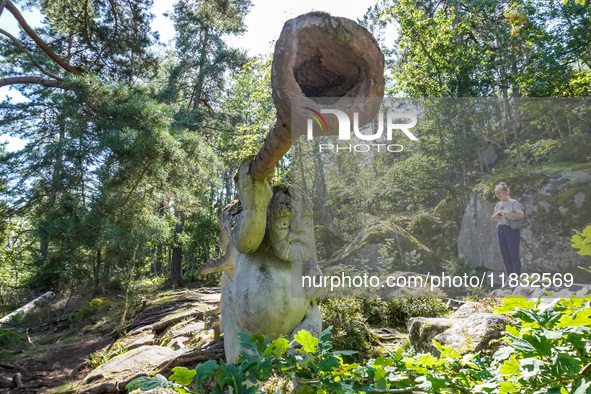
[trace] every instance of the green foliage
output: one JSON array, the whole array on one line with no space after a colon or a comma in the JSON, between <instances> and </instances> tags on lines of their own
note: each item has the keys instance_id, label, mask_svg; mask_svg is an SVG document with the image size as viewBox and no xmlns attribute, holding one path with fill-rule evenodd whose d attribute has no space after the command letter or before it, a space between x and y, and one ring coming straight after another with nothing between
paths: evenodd
<instances>
[{"instance_id":1,"label":"green foliage","mask_svg":"<svg viewBox=\"0 0 591 394\"><path fill-rule=\"evenodd\" d=\"M581 394L588 393L591 358L588 345L591 340L591 299L574 298L562 300L540 309L540 302L528 301L522 298L508 298L496 313L510 313L515 320L515 326L507 326L506 344L491 357L478 354L460 354L451 347L434 343L440 353L438 357L428 354L411 354L400 349L386 357L379 357L366 362L349 364L342 358L353 353L333 350L329 326L317 339L304 331L299 331L291 343L282 337L273 341L260 335L238 334L244 348L236 365L211 360L197 366L195 370L177 367L168 381L161 375L151 378L139 378L131 382L126 388L147 390L158 386L173 388L182 393L223 393L226 387L231 387L238 393L260 393L259 385L275 374L298 381L297 393L413 392L436 393L444 392L457 393L574 393Z\"/></svg>"},{"instance_id":2,"label":"green foliage","mask_svg":"<svg viewBox=\"0 0 591 394\"><path fill-rule=\"evenodd\" d=\"M33 238L31 232L31 221L23 218L10 218L2 223L0 230L0 275L0 299L7 312L13 310L20 306L31 295L19 288L23 284L30 280L33 274L32 264L35 258L36 254L35 248L31 244Z\"/></svg>"},{"instance_id":3,"label":"green foliage","mask_svg":"<svg viewBox=\"0 0 591 394\"><path fill-rule=\"evenodd\" d=\"M335 350L353 350L358 352L351 358L358 361L371 354L372 344L370 326L377 327L394 327L405 330L408 319L419 316L432 317L438 317L447 313L448 309L439 295L425 289L401 289L395 296L388 298L372 298L352 299L330 298L320 300L319 306L323 319L324 327L332 327L332 342Z\"/></svg>"},{"instance_id":4,"label":"green foliage","mask_svg":"<svg viewBox=\"0 0 591 394\"><path fill-rule=\"evenodd\" d=\"M88 321L92 321L94 323L104 315L100 312L106 312L112 310L115 306L114 301L110 299L101 298L97 298L88 302L71 314L72 319L74 323L79 324L87 323Z\"/></svg>"},{"instance_id":5,"label":"green foliage","mask_svg":"<svg viewBox=\"0 0 591 394\"><path fill-rule=\"evenodd\" d=\"M274 122L276 115L271 94L271 71L272 57L254 57L237 72L233 74L230 80L231 86L227 99L224 104L226 112L236 115L236 133L228 143L238 144L229 154L237 164L245 158L256 154L263 141L266 134Z\"/></svg>"},{"instance_id":6,"label":"green foliage","mask_svg":"<svg viewBox=\"0 0 591 394\"><path fill-rule=\"evenodd\" d=\"M16 344L23 339L23 338L14 331L9 329L1 328L0 329L0 348L6 348L12 346Z\"/></svg>"},{"instance_id":7,"label":"green foliage","mask_svg":"<svg viewBox=\"0 0 591 394\"><path fill-rule=\"evenodd\" d=\"M407 158L403 160L397 160L388 168L384 178L373 186L382 190L381 194L389 204L393 204L400 208L406 207L410 204L423 203L434 196L434 192L444 184L447 167L446 163L437 156L429 156L423 153L415 152Z\"/></svg>"},{"instance_id":8,"label":"green foliage","mask_svg":"<svg viewBox=\"0 0 591 394\"><path fill-rule=\"evenodd\" d=\"M449 260L446 265L446 269L447 273L451 276L464 276L465 273L469 276L474 275L476 271L474 265L470 264L469 260L465 256L461 255L457 257L452 256Z\"/></svg>"},{"instance_id":9,"label":"green foliage","mask_svg":"<svg viewBox=\"0 0 591 394\"><path fill-rule=\"evenodd\" d=\"M319 307L321 312L324 327L332 327L334 348L338 350L355 350L359 356L366 355L370 349L370 333L368 323L372 321L372 316L365 307L365 300L356 299L327 298L319 301Z\"/></svg>"},{"instance_id":10,"label":"green foliage","mask_svg":"<svg viewBox=\"0 0 591 394\"><path fill-rule=\"evenodd\" d=\"M420 273L428 273L432 267L421 255L416 249L409 252L400 252L399 247L395 239L388 239L380 248L380 256L378 259L379 264L386 272L401 271L408 271Z\"/></svg>"},{"instance_id":11,"label":"green foliage","mask_svg":"<svg viewBox=\"0 0 591 394\"><path fill-rule=\"evenodd\" d=\"M93 369L107 362L113 358L119 355L123 354L127 352L127 348L123 347L118 341L113 345L108 347L102 351L98 351L90 355L87 361L89 366Z\"/></svg>"},{"instance_id":12,"label":"green foliage","mask_svg":"<svg viewBox=\"0 0 591 394\"><path fill-rule=\"evenodd\" d=\"M584 132L579 132L565 137L559 140L558 148L551 157L552 161L556 163L563 162L567 162L584 163L591 162L591 134Z\"/></svg>"},{"instance_id":13,"label":"green foliage","mask_svg":"<svg viewBox=\"0 0 591 394\"><path fill-rule=\"evenodd\" d=\"M432 3L413 0L385 2L382 11L382 21L397 24L399 34L396 61L392 70L395 83L390 93L394 94L402 92L412 97L430 97L501 96L511 92L516 96L546 97L551 96L585 96L585 89L576 82L581 78L581 69L588 70L588 60L584 51L585 41L580 33L589 17L589 7L579 2L555 2L540 4L535 2L507 1L471 1L469 5Z\"/></svg>"},{"instance_id":14,"label":"green foliage","mask_svg":"<svg viewBox=\"0 0 591 394\"><path fill-rule=\"evenodd\" d=\"M591 226L586 228L581 232L577 231L576 235L573 235L572 240L573 244L572 245L575 249L579 249L577 253L583 256L591 256Z\"/></svg>"},{"instance_id":15,"label":"green foliage","mask_svg":"<svg viewBox=\"0 0 591 394\"><path fill-rule=\"evenodd\" d=\"M560 151L562 141L551 139L544 139L534 142L526 141L519 146L519 157L523 165L532 166L542 164L549 161L552 156L558 157L557 151ZM517 165L517 153L514 145L507 152Z\"/></svg>"},{"instance_id":16,"label":"green foliage","mask_svg":"<svg viewBox=\"0 0 591 394\"><path fill-rule=\"evenodd\" d=\"M497 309L497 313L510 313L516 320L515 328L508 326L506 339L509 345L502 348L495 354L494 359L497 363L499 375L496 379L501 387L509 388L513 391L529 393L535 393L545 388L551 392L559 392L564 388L571 392L586 393L588 372L585 372L591 363L588 345L591 338L591 299L575 298L563 299L556 303L541 308L539 303L519 298L517 299L507 299L502 307Z\"/></svg>"},{"instance_id":17,"label":"green foliage","mask_svg":"<svg viewBox=\"0 0 591 394\"><path fill-rule=\"evenodd\" d=\"M395 327L406 327L409 318L422 316L425 317L438 317L445 314L449 311L441 298L441 294L435 293L425 288L409 289L403 288L397 293L395 297L391 297L383 300L386 304L387 325Z\"/></svg>"}]
</instances>

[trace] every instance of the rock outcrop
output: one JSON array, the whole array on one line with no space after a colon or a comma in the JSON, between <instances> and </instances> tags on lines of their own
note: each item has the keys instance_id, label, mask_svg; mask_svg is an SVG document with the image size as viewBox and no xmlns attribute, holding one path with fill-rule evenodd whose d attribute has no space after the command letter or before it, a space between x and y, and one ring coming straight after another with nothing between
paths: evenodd
<instances>
[{"instance_id":1,"label":"rock outcrop","mask_svg":"<svg viewBox=\"0 0 591 394\"><path fill-rule=\"evenodd\" d=\"M114 349L120 354L116 356L107 356L108 360L83 377L75 391L82 393L110 393L123 392L127 383L137 377L156 371L167 376L174 367L179 366L193 367L198 363L211 359L217 359L223 356L223 342L215 339L214 322L217 317L213 315L219 302L220 295L214 290L202 289L198 291L183 291L162 296L161 303L146 308L127 328L128 333L101 352L111 354Z\"/></svg>"},{"instance_id":2,"label":"rock outcrop","mask_svg":"<svg viewBox=\"0 0 591 394\"><path fill-rule=\"evenodd\" d=\"M405 259L414 258L419 259L428 266L438 266L443 261L430 249L421 242L408 231L395 223L388 221L375 219L371 221L364 229L359 232L353 241L348 244L341 250L335 253L322 267L323 272L330 272L336 268L349 267L361 268L371 271L379 271L385 269L383 262L391 260L393 268L398 269L405 268L396 266L397 261L403 263Z\"/></svg>"}]
</instances>

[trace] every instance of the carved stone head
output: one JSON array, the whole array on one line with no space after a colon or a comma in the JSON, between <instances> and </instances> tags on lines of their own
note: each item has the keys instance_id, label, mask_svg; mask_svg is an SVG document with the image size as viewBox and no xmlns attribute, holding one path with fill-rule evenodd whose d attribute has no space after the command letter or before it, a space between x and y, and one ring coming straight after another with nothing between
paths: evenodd
<instances>
[{"instance_id":1,"label":"carved stone head","mask_svg":"<svg viewBox=\"0 0 591 394\"><path fill-rule=\"evenodd\" d=\"M303 190L293 185L274 187L274 194L268 206L267 223L267 228L270 244L276 256L285 261L306 261L314 257L316 253L313 220L313 203Z\"/></svg>"}]
</instances>

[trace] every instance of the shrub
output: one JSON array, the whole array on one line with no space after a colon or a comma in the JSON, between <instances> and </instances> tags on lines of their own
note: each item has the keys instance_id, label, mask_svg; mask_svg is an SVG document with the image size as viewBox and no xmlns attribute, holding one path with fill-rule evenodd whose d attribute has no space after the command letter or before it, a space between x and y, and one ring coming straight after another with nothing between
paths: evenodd
<instances>
[{"instance_id":1,"label":"shrub","mask_svg":"<svg viewBox=\"0 0 591 394\"><path fill-rule=\"evenodd\" d=\"M369 339L370 335L369 328L367 324L367 320L363 313L365 310L362 303L359 299L332 298L320 300L319 306L323 319L323 327L332 327L334 348L338 350L353 350L357 352L361 355L365 355L369 351L370 347Z\"/></svg>"},{"instance_id":2,"label":"shrub","mask_svg":"<svg viewBox=\"0 0 591 394\"><path fill-rule=\"evenodd\" d=\"M469 260L464 256L462 255L457 257L453 256L447 261L446 268L447 273L451 276L463 276L465 273L469 276L475 275L476 271L475 267L469 263Z\"/></svg>"},{"instance_id":3,"label":"shrub","mask_svg":"<svg viewBox=\"0 0 591 394\"><path fill-rule=\"evenodd\" d=\"M7 329L0 328L0 348L6 348L12 346L16 344L23 339L23 338L14 331Z\"/></svg>"}]
</instances>

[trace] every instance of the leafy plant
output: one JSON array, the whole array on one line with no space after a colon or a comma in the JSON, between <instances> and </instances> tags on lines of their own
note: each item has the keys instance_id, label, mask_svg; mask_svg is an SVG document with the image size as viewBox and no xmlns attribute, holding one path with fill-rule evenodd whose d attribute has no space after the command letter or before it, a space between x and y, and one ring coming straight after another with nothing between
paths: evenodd
<instances>
[{"instance_id":1,"label":"leafy plant","mask_svg":"<svg viewBox=\"0 0 591 394\"><path fill-rule=\"evenodd\" d=\"M450 276L463 276L465 273L469 276L475 275L476 271L474 265L470 264L469 260L465 256L461 255L457 257L453 256L447 261L446 268L447 271Z\"/></svg>"},{"instance_id":2,"label":"leafy plant","mask_svg":"<svg viewBox=\"0 0 591 394\"><path fill-rule=\"evenodd\" d=\"M9 329L0 328L0 348L5 348L13 345L17 343L21 340L24 339L14 331Z\"/></svg>"},{"instance_id":3,"label":"leafy plant","mask_svg":"<svg viewBox=\"0 0 591 394\"><path fill-rule=\"evenodd\" d=\"M119 355L126 353L128 349L120 344L121 343L116 343L113 350L113 346L108 347L105 351L98 351L90 355L89 359L87 359L89 366L93 369L107 362L113 358Z\"/></svg>"},{"instance_id":4,"label":"leafy plant","mask_svg":"<svg viewBox=\"0 0 591 394\"><path fill-rule=\"evenodd\" d=\"M261 335L238 334L244 348L236 364L227 364L222 361L211 360L197 366L195 370L179 367L173 369L173 374L167 379L161 375L138 378L127 385L128 390L147 390L157 387L170 387L181 393L223 393L226 387L232 387L236 393L259 393L259 383L278 375L297 381L296 393L409 393L415 391L430 393L537 393L591 394L591 344L591 298L563 299L549 306L519 298L508 298L495 312L511 314L515 319L515 327L507 326L506 344L491 357L475 354L462 355L452 348L433 341L440 353L439 358L429 354L411 354L399 349L388 357L379 357L364 363L346 363L342 357L356 353L351 351L334 351L329 326L317 339L302 329L290 343L284 336L273 341Z\"/></svg>"},{"instance_id":5,"label":"leafy plant","mask_svg":"<svg viewBox=\"0 0 591 394\"><path fill-rule=\"evenodd\" d=\"M573 247L579 249L578 254L585 256L591 256L591 225L583 230L583 232L578 232L572 237Z\"/></svg>"}]
</instances>

